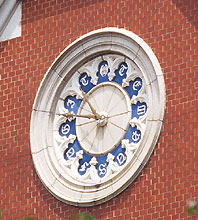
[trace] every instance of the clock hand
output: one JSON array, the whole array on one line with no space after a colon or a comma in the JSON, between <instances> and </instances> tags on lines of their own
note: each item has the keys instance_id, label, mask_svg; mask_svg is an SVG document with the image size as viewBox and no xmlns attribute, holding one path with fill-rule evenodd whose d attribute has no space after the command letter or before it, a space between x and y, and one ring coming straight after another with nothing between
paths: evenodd
<instances>
[{"instance_id":1,"label":"clock hand","mask_svg":"<svg viewBox=\"0 0 198 220\"><path fill-rule=\"evenodd\" d=\"M91 114L86 115L82 115L70 113L66 113L62 114L57 114L60 115L67 117L81 117L90 119L92 119L90 118L95 119L95 115L89 115Z\"/></svg>"},{"instance_id":2,"label":"clock hand","mask_svg":"<svg viewBox=\"0 0 198 220\"><path fill-rule=\"evenodd\" d=\"M101 116L97 113L95 109L91 104L87 98L87 94L85 94L85 93L81 88L82 95L83 93L83 97L85 101L86 102L87 102L91 110L95 117L95 119L98 119L96 120L101 119Z\"/></svg>"},{"instance_id":3,"label":"clock hand","mask_svg":"<svg viewBox=\"0 0 198 220\"><path fill-rule=\"evenodd\" d=\"M108 116L108 118L111 118L122 115L127 114L130 112L128 111L124 112L122 112L117 114Z\"/></svg>"}]
</instances>

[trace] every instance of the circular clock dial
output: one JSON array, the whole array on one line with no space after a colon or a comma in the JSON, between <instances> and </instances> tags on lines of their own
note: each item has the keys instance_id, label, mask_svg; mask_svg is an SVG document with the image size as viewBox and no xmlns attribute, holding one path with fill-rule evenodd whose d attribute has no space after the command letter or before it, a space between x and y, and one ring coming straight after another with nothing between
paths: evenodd
<instances>
[{"instance_id":1,"label":"circular clock dial","mask_svg":"<svg viewBox=\"0 0 198 220\"><path fill-rule=\"evenodd\" d=\"M54 128L55 132L55 137L56 151L62 154L61 164L68 174L71 172L71 178L77 179L85 183L101 183L107 181L118 174L121 169L125 166L138 147L144 131L145 120L147 113L147 103L145 89L145 84L140 71L136 65L129 58L116 54L110 54L96 57L80 67L66 83L57 106ZM68 172L71 163L77 166Z\"/></svg>"},{"instance_id":2,"label":"circular clock dial","mask_svg":"<svg viewBox=\"0 0 198 220\"><path fill-rule=\"evenodd\" d=\"M129 125L129 121L131 118L131 105L129 96L121 86L117 83L103 82L92 89L88 94L88 99L90 103L94 106L96 111L101 117L98 119L92 119L84 118L80 117L76 119L76 127L77 137L80 144L85 151L90 154L95 155L104 155L116 148L120 142L124 137L128 129ZM91 112L90 108L87 102L83 101L81 105L79 110L79 114L82 115L90 114Z\"/></svg>"},{"instance_id":3,"label":"circular clock dial","mask_svg":"<svg viewBox=\"0 0 198 220\"><path fill-rule=\"evenodd\" d=\"M111 28L104 28L90 33L80 38L66 48L54 62L46 74L36 96L32 112L30 133L31 137L31 148L34 165L38 174L46 188L57 198L64 202L78 206L90 206L102 203L112 198L125 189L141 172L151 156L160 133L163 120L165 101L165 93L163 75L157 59L147 44L136 35L123 29Z\"/></svg>"}]
</instances>

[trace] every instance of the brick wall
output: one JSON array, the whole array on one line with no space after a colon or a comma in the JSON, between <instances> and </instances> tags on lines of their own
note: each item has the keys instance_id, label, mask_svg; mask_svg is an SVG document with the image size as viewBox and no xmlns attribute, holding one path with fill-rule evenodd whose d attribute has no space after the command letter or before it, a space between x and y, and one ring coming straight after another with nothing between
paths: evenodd
<instances>
[{"instance_id":1,"label":"brick wall","mask_svg":"<svg viewBox=\"0 0 198 220\"><path fill-rule=\"evenodd\" d=\"M85 212L92 214L98 220L121 220L125 219L152 220L156 219L161 220L194 219L198 217L186 217L187 200L194 199L198 200L198 84L198 0L52 0L23 0L22 19L22 36L11 40L0 43L0 171L0 209L3 209L3 220L21 219L28 215L40 220L51 219L56 220L69 219L70 213ZM120 27L131 31L140 36L151 47L158 59L165 77L166 89L166 110L163 128L158 144L149 162L141 174L131 186L117 197L101 205L89 208L77 208L63 203L54 198L44 187L37 176L32 162L30 150L29 131L31 111L34 99L39 85L45 73L53 61L66 46L83 34L104 27Z\"/></svg>"}]
</instances>

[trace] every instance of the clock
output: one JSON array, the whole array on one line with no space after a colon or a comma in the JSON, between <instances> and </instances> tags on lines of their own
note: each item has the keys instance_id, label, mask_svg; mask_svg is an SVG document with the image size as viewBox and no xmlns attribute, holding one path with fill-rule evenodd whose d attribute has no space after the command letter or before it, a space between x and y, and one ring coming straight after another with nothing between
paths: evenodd
<instances>
[{"instance_id":1,"label":"clock","mask_svg":"<svg viewBox=\"0 0 198 220\"><path fill-rule=\"evenodd\" d=\"M31 119L31 147L33 161L38 175L45 186L55 197L64 202L78 206L90 206L102 203L114 197L131 184L144 168L152 153L160 133L163 119L165 103L165 93L163 75L159 64L154 54L144 41L129 31L115 28L105 28L87 34L78 39L63 51L48 70L41 84L36 96Z\"/></svg>"}]
</instances>

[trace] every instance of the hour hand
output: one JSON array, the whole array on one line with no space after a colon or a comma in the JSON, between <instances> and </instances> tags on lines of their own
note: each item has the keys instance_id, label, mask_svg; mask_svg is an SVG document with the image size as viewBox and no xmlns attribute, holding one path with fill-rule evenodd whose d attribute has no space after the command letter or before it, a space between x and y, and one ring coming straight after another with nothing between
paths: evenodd
<instances>
[{"instance_id":1,"label":"hour hand","mask_svg":"<svg viewBox=\"0 0 198 220\"><path fill-rule=\"evenodd\" d=\"M70 117L79 117L91 119L95 119L95 115L88 114L86 115L82 115L70 113L66 113L62 114L58 114L69 118Z\"/></svg>"},{"instance_id":2,"label":"hour hand","mask_svg":"<svg viewBox=\"0 0 198 220\"><path fill-rule=\"evenodd\" d=\"M101 116L97 113L95 109L91 104L87 98L87 94L85 94L85 93L81 88L81 91L83 95L84 101L87 102L87 103L89 106L91 110L95 117L95 119L98 119L96 120L101 119Z\"/></svg>"}]
</instances>

